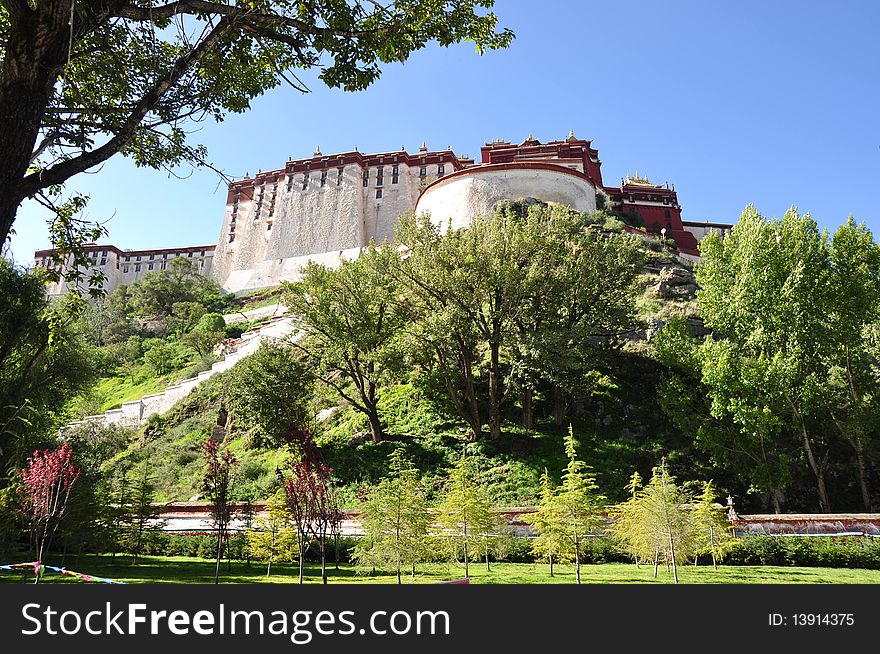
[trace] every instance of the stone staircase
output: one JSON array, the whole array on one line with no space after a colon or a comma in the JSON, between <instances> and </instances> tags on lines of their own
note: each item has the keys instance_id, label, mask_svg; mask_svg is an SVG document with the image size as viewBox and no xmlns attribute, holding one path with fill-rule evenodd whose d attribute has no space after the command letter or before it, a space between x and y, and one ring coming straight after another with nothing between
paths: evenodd
<instances>
[{"instance_id":1,"label":"stone staircase","mask_svg":"<svg viewBox=\"0 0 880 654\"><path fill-rule=\"evenodd\" d=\"M290 317L281 316L269 319L245 333L239 338L224 344L225 355L222 360L214 363L209 370L200 373L195 377L180 382L166 388L163 392L144 396L139 399L123 403L121 407L98 415L88 416L79 421L69 423L64 429L84 424L118 425L128 427L135 427L144 424L151 415L164 414L199 385L216 374L229 369L242 359L254 353L263 342L286 340L294 333L295 328Z\"/></svg>"}]
</instances>

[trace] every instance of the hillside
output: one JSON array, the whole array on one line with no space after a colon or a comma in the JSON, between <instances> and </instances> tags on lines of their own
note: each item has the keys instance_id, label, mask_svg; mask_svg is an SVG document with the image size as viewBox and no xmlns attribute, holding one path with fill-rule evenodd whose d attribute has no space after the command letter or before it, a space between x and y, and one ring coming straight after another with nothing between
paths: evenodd
<instances>
[{"instance_id":1,"label":"hillside","mask_svg":"<svg viewBox=\"0 0 880 654\"><path fill-rule=\"evenodd\" d=\"M701 472L687 440L668 425L652 391L661 375L658 364L651 358L648 340L670 317L688 318L696 325L693 277L688 266L662 251L646 250L647 262L638 280L641 290L637 302L638 318L645 328L627 335L626 345L603 366L602 378L593 395L579 399L569 420L580 443L582 456L596 469L601 486L614 501L621 498L626 481L635 468L646 474L663 454L684 478L698 478ZM342 489L343 503L353 505L364 488L385 475L387 455L401 442L422 473L426 487L436 489L446 470L466 442L465 427L413 379L401 379L384 392L379 410L386 423L387 439L379 444L371 443L365 418L325 391L319 395L317 410L326 417L319 426L317 440ZM235 369L210 378L163 416L154 416L146 427L130 432L130 445L108 464L111 469L148 461L157 479L159 500L186 500L198 498L202 466L199 445L211 434L224 408L224 392ZM512 401L506 408L502 439L472 444L498 503L513 505L533 503L541 474L546 468L557 475L564 459L561 437L569 422L560 427L547 418L539 419L530 431L517 424L518 408ZM254 427L233 416L225 441L240 459L235 494L242 499L266 499L276 484L275 470L285 456L282 451L252 446ZM269 291L261 300L277 298L277 294Z\"/></svg>"}]
</instances>

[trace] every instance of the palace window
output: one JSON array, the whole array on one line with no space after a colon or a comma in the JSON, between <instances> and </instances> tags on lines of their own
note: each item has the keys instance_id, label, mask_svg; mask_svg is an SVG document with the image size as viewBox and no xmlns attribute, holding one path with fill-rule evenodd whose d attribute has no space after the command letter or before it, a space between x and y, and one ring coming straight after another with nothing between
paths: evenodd
<instances>
[{"instance_id":1,"label":"palace window","mask_svg":"<svg viewBox=\"0 0 880 654\"><path fill-rule=\"evenodd\" d=\"M306 172L303 176L302 189L303 191L307 190L309 182L309 176Z\"/></svg>"},{"instance_id":2,"label":"palace window","mask_svg":"<svg viewBox=\"0 0 880 654\"><path fill-rule=\"evenodd\" d=\"M327 176L327 171L323 170L321 174L320 186L322 187L326 186Z\"/></svg>"},{"instance_id":3,"label":"palace window","mask_svg":"<svg viewBox=\"0 0 880 654\"><path fill-rule=\"evenodd\" d=\"M420 177L422 178L426 177L427 173L427 168L423 166L424 167L420 167Z\"/></svg>"},{"instance_id":4,"label":"palace window","mask_svg":"<svg viewBox=\"0 0 880 654\"><path fill-rule=\"evenodd\" d=\"M383 195L383 192L381 188L377 188L379 189L376 189L376 199L381 199Z\"/></svg>"},{"instance_id":5,"label":"palace window","mask_svg":"<svg viewBox=\"0 0 880 654\"><path fill-rule=\"evenodd\" d=\"M441 175L443 175L445 172L445 167L443 164L439 164L441 165L438 165L438 176Z\"/></svg>"},{"instance_id":6,"label":"palace window","mask_svg":"<svg viewBox=\"0 0 880 654\"><path fill-rule=\"evenodd\" d=\"M229 237L228 242L230 243L234 242L235 238L235 234L230 234Z\"/></svg>"},{"instance_id":7,"label":"palace window","mask_svg":"<svg viewBox=\"0 0 880 654\"><path fill-rule=\"evenodd\" d=\"M364 187L367 187L369 183L369 169L365 168L363 171L363 176L362 178Z\"/></svg>"},{"instance_id":8,"label":"palace window","mask_svg":"<svg viewBox=\"0 0 880 654\"><path fill-rule=\"evenodd\" d=\"M105 266L107 262L107 258L106 257L102 257L100 266Z\"/></svg>"},{"instance_id":9,"label":"palace window","mask_svg":"<svg viewBox=\"0 0 880 654\"><path fill-rule=\"evenodd\" d=\"M154 260L154 256L155 256L154 254L150 254L150 257L149 258L151 261Z\"/></svg>"},{"instance_id":10,"label":"palace window","mask_svg":"<svg viewBox=\"0 0 880 654\"><path fill-rule=\"evenodd\" d=\"M337 186L339 186L342 184L344 168L340 167L337 170Z\"/></svg>"},{"instance_id":11,"label":"palace window","mask_svg":"<svg viewBox=\"0 0 880 654\"><path fill-rule=\"evenodd\" d=\"M136 273L141 271L141 264L136 264L135 267L135 271Z\"/></svg>"},{"instance_id":12,"label":"palace window","mask_svg":"<svg viewBox=\"0 0 880 654\"><path fill-rule=\"evenodd\" d=\"M124 265L123 268L123 273L125 274L129 273L129 265Z\"/></svg>"},{"instance_id":13,"label":"palace window","mask_svg":"<svg viewBox=\"0 0 880 654\"><path fill-rule=\"evenodd\" d=\"M377 186L382 186L383 184L383 178L384 172L383 168L379 168L377 174Z\"/></svg>"},{"instance_id":14,"label":"palace window","mask_svg":"<svg viewBox=\"0 0 880 654\"><path fill-rule=\"evenodd\" d=\"M136 257L136 261L141 261L141 255L137 255Z\"/></svg>"},{"instance_id":15,"label":"palace window","mask_svg":"<svg viewBox=\"0 0 880 654\"><path fill-rule=\"evenodd\" d=\"M148 270L152 271L154 267L154 265L153 263L149 263L148 266Z\"/></svg>"},{"instance_id":16,"label":"palace window","mask_svg":"<svg viewBox=\"0 0 880 654\"><path fill-rule=\"evenodd\" d=\"M161 269L164 270L166 269L167 265L167 263L163 261L161 264Z\"/></svg>"}]
</instances>

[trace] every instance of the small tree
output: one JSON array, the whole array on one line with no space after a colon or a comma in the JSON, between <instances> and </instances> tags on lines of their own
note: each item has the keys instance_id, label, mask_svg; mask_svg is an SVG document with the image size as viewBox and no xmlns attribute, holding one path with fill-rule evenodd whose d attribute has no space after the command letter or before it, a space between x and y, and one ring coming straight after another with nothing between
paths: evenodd
<instances>
[{"instance_id":1,"label":"small tree","mask_svg":"<svg viewBox=\"0 0 880 654\"><path fill-rule=\"evenodd\" d=\"M554 564L560 560L566 550L565 534L561 526L561 513L555 490L546 468L541 478L541 493L540 500L534 513L528 514L522 518L538 533L531 545L532 553L538 558L548 561L550 577L554 577Z\"/></svg>"},{"instance_id":2,"label":"small tree","mask_svg":"<svg viewBox=\"0 0 880 654\"><path fill-rule=\"evenodd\" d=\"M314 539L318 543L322 569L322 583L327 584L326 563L326 548L327 540L337 528L341 518L335 495L330 482L332 469L323 463L319 450L308 432L304 430L300 433L299 440L301 452L298 459L292 458L289 473L285 474L282 470L275 470L285 491L288 505L295 526L299 559L299 583L303 584L304 557L309 543Z\"/></svg>"},{"instance_id":3,"label":"small tree","mask_svg":"<svg viewBox=\"0 0 880 654\"><path fill-rule=\"evenodd\" d=\"M740 541L733 535L731 525L722 507L716 503L716 494L713 484L710 480L704 484L693 515L695 524L696 554L710 554L712 559L713 568L717 570L717 563Z\"/></svg>"},{"instance_id":4,"label":"small tree","mask_svg":"<svg viewBox=\"0 0 880 654\"><path fill-rule=\"evenodd\" d=\"M481 540L496 527L496 517L492 510L492 503L485 488L480 482L478 471L471 458L464 452L450 473L446 489L438 509L440 525L452 560L457 562L460 556L465 568L465 577L469 576L469 561L474 557L479 557L481 553Z\"/></svg>"},{"instance_id":5,"label":"small tree","mask_svg":"<svg viewBox=\"0 0 880 654\"><path fill-rule=\"evenodd\" d=\"M580 567L583 547L588 534L598 529L601 525L601 513L606 499L599 494L595 478L586 463L577 458L576 443L570 425L565 441L565 448L569 461L562 477L562 483L557 491L555 502L557 507L554 514L558 515L560 522L559 527L567 547L563 553L575 562L577 584L581 583Z\"/></svg>"},{"instance_id":6,"label":"small tree","mask_svg":"<svg viewBox=\"0 0 880 654\"><path fill-rule=\"evenodd\" d=\"M268 562L266 576L270 576L273 562L287 560L292 560L296 546L296 533L292 523L292 519L283 490L278 490L266 504L266 515L256 520L255 528L247 531L248 549L254 558Z\"/></svg>"},{"instance_id":7,"label":"small tree","mask_svg":"<svg viewBox=\"0 0 880 654\"><path fill-rule=\"evenodd\" d=\"M53 450L34 451L33 456L28 458L26 467L19 472L24 492L23 508L28 517L38 562L42 562L61 521L64 517L67 503L73 486L80 475L80 471L73 462L73 452L67 442ZM39 574L36 574L35 584L39 582Z\"/></svg>"},{"instance_id":8,"label":"small tree","mask_svg":"<svg viewBox=\"0 0 880 654\"><path fill-rule=\"evenodd\" d=\"M427 548L428 530L431 520L424 491L416 471L405 457L402 447L397 447L390 457L391 476L383 478L369 493L362 510L361 523L366 536L357 543L354 556L362 566L393 565L396 571L397 583L402 583L401 571L403 563L409 563L414 578L416 562L422 558Z\"/></svg>"},{"instance_id":9,"label":"small tree","mask_svg":"<svg viewBox=\"0 0 880 654\"><path fill-rule=\"evenodd\" d=\"M155 480L151 473L149 465L146 461L141 467L141 471L133 485L131 501L131 514L129 518L131 526L131 539L133 559L131 563L136 564L142 549L144 536L162 529L162 521L157 521L157 517L161 512L159 508L153 505L157 487Z\"/></svg>"},{"instance_id":10,"label":"small tree","mask_svg":"<svg viewBox=\"0 0 880 654\"><path fill-rule=\"evenodd\" d=\"M638 487L639 480L635 475L630 486L632 493L630 500L618 507L612 530L626 551L633 555L637 563L649 560L653 563L653 573L655 578L661 561L672 568L674 582L678 583L677 565L691 558L697 550L695 522L691 504L693 498L687 490L677 485L675 479L669 473L664 459L660 466L654 468L651 479L643 489Z\"/></svg>"},{"instance_id":11,"label":"small tree","mask_svg":"<svg viewBox=\"0 0 880 654\"><path fill-rule=\"evenodd\" d=\"M233 511L230 502L230 486L232 482L234 469L238 466L237 457L228 449L224 449L221 455L219 445L214 439L209 437L202 445L202 451L207 464L207 468L203 481L203 488L205 495L211 503L210 509L212 517L213 525L217 532L217 541L215 579L215 584L219 583L219 570L222 557L222 547L224 542L228 537L228 528L233 516Z\"/></svg>"}]
</instances>

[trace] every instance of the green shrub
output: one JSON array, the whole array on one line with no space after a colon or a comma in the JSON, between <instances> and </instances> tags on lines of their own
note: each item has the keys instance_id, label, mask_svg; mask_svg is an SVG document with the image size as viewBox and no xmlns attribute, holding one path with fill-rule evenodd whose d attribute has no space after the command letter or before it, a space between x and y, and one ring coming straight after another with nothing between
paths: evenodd
<instances>
[{"instance_id":1,"label":"green shrub","mask_svg":"<svg viewBox=\"0 0 880 654\"><path fill-rule=\"evenodd\" d=\"M741 543L729 553L723 562L732 565L759 565L880 569L880 540L867 537L815 537L793 536L761 536L743 536Z\"/></svg>"}]
</instances>

